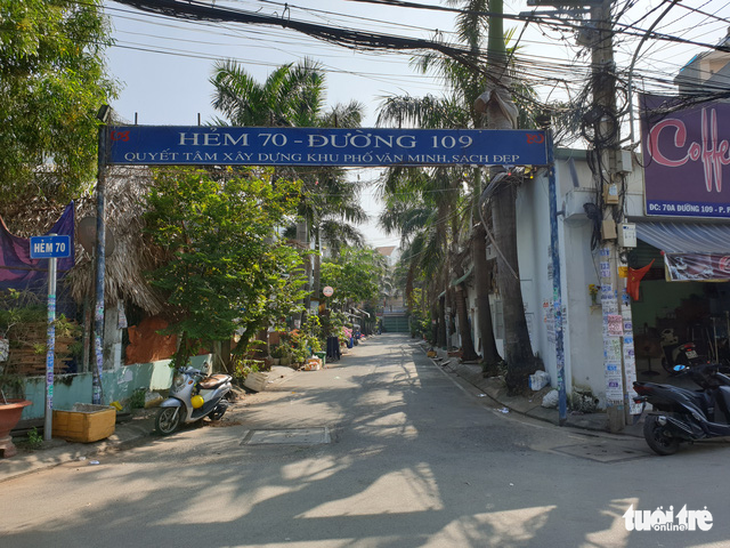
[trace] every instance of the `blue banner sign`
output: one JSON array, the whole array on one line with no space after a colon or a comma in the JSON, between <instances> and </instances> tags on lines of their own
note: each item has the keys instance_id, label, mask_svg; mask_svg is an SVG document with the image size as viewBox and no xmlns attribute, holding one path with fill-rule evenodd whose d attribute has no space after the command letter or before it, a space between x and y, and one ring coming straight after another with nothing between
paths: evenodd
<instances>
[{"instance_id":1,"label":"blue banner sign","mask_svg":"<svg viewBox=\"0 0 730 548\"><path fill-rule=\"evenodd\" d=\"M281 165L304 166L377 166L494 165L547 165L546 134L539 130L432 130L364 128L356 129L218 127L194 126L190 127L168 126L110 126L107 164L166 165Z\"/></svg>"},{"instance_id":2,"label":"blue banner sign","mask_svg":"<svg viewBox=\"0 0 730 548\"><path fill-rule=\"evenodd\" d=\"M30 237L30 259L55 258L63 258L70 257L72 252L71 243L71 239L69 235L51 235L47 236Z\"/></svg>"}]
</instances>

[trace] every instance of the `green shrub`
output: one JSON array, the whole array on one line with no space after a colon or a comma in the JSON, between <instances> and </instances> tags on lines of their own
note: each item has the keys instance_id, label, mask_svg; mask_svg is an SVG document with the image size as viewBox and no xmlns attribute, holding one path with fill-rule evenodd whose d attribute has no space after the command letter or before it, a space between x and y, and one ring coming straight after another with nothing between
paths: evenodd
<instances>
[{"instance_id":1,"label":"green shrub","mask_svg":"<svg viewBox=\"0 0 730 548\"><path fill-rule=\"evenodd\" d=\"M132 394L130 398L130 407L133 409L140 409L145 407L146 394L146 390L144 388L140 388L135 390Z\"/></svg>"}]
</instances>

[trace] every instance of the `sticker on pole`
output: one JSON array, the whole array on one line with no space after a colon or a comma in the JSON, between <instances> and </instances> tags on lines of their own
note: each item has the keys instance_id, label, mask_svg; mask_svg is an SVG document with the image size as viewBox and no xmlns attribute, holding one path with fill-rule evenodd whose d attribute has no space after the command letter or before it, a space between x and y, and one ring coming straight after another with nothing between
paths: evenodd
<instances>
[{"instance_id":1,"label":"sticker on pole","mask_svg":"<svg viewBox=\"0 0 730 548\"><path fill-rule=\"evenodd\" d=\"M66 258L71 256L72 248L70 235L51 235L47 236L30 237L30 259L57 258Z\"/></svg>"}]
</instances>

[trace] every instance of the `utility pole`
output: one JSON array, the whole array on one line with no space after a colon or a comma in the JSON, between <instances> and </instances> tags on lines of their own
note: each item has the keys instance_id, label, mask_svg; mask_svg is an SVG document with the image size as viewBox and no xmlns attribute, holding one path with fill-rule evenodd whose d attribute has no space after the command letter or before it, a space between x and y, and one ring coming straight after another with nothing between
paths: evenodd
<instances>
[{"instance_id":1,"label":"utility pole","mask_svg":"<svg viewBox=\"0 0 730 548\"><path fill-rule=\"evenodd\" d=\"M96 197L97 218L96 239L96 267L94 329L94 338L95 364L92 387L92 404L103 404L104 397L103 386L103 344L105 301L105 261L106 257L105 218L105 191L107 172L109 137L109 129L107 124L111 108L107 105L102 105L97 116L101 123L98 130L98 167Z\"/></svg>"},{"instance_id":2,"label":"utility pole","mask_svg":"<svg viewBox=\"0 0 730 548\"><path fill-rule=\"evenodd\" d=\"M601 233L603 242L599 250L599 270L603 324L604 366L606 386L606 402L609 428L613 433L622 430L627 423L631 406L628 393L636 377L636 369L633 340L633 328L630 300L626 291L627 271L628 267L623 250L619 245L619 233L622 229L624 214L625 181L620 171L618 162L620 135L620 124L617 116L615 66L613 55L611 12L611 0L605 0L591 8L591 18L596 27L596 34L592 52L592 80L593 104L588 116L594 128L593 149L594 158L593 173L595 188L599 188L602 218Z\"/></svg>"}]
</instances>

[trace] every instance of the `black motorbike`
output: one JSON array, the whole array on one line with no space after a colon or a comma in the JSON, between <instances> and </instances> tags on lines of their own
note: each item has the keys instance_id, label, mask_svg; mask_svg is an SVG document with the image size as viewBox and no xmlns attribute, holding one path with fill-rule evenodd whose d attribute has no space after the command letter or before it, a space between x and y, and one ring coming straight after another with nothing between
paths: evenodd
<instances>
[{"instance_id":1,"label":"black motorbike","mask_svg":"<svg viewBox=\"0 0 730 548\"><path fill-rule=\"evenodd\" d=\"M720 371L720 366L716 364L700 364L690 368L683 365L674 366L678 376L687 376L702 389L695 390L664 384L638 381L634 382L634 390L639 395L633 399L637 403L650 403L654 410L646 416L643 431L646 442L653 451L660 455L673 455L682 443L712 438L730 436L730 377Z\"/></svg>"},{"instance_id":2,"label":"black motorbike","mask_svg":"<svg viewBox=\"0 0 730 548\"><path fill-rule=\"evenodd\" d=\"M678 338L674 335L674 329L667 329L662 332L660 345L662 349L663 354L661 363L663 368L672 375L678 374L674 368L678 365L695 366L701 364L707 363L707 361L698 355L696 345L690 341L684 343L680 343Z\"/></svg>"}]
</instances>

